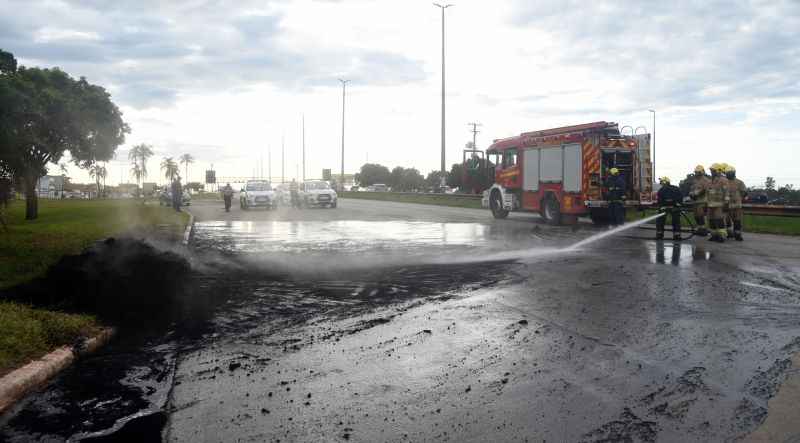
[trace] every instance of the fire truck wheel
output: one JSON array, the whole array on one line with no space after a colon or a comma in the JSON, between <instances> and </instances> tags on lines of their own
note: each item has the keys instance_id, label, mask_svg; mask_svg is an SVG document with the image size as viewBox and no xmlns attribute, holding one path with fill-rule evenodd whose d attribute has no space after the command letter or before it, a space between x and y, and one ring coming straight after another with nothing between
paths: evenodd
<instances>
[{"instance_id":1,"label":"fire truck wheel","mask_svg":"<svg viewBox=\"0 0 800 443\"><path fill-rule=\"evenodd\" d=\"M496 190L492 192L490 200L490 207L494 218L499 219L505 219L508 215L510 211L503 209L501 193Z\"/></svg>"},{"instance_id":2,"label":"fire truck wheel","mask_svg":"<svg viewBox=\"0 0 800 443\"><path fill-rule=\"evenodd\" d=\"M554 225L559 225L561 221L560 207L557 201L552 195L548 195L542 203L542 216L547 223Z\"/></svg>"}]
</instances>

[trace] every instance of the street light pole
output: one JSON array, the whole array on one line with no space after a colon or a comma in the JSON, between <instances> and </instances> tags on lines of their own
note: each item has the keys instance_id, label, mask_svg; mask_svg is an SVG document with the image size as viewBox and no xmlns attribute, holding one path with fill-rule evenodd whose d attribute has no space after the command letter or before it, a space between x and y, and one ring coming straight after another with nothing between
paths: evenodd
<instances>
[{"instance_id":1,"label":"street light pole","mask_svg":"<svg viewBox=\"0 0 800 443\"><path fill-rule=\"evenodd\" d=\"M653 138L652 142L653 150L653 179L655 183L656 177L656 111L652 109L648 110L653 114L653 134L652 138Z\"/></svg>"},{"instance_id":2,"label":"street light pole","mask_svg":"<svg viewBox=\"0 0 800 443\"><path fill-rule=\"evenodd\" d=\"M346 85L350 80L340 79L339 80L342 84L342 122L341 145L341 163L340 186L340 191L344 191L344 167L345 157L344 153L345 143L344 144L345 136L345 107L346 89Z\"/></svg>"},{"instance_id":3,"label":"street light pole","mask_svg":"<svg viewBox=\"0 0 800 443\"><path fill-rule=\"evenodd\" d=\"M302 116L302 178L304 182L306 178L305 174L306 170L305 149L305 134L304 117L304 113Z\"/></svg>"},{"instance_id":4,"label":"street light pole","mask_svg":"<svg viewBox=\"0 0 800 443\"><path fill-rule=\"evenodd\" d=\"M441 9L442 39L442 69L441 102L441 186L443 189L446 183L445 179L446 171L445 146L445 9L454 5L450 4L442 5L437 3L432 3Z\"/></svg>"}]
</instances>

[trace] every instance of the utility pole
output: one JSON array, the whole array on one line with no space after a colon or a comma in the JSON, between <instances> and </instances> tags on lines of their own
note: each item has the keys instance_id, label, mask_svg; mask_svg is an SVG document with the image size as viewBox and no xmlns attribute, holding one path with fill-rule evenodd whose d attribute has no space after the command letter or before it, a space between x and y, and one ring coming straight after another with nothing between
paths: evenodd
<instances>
[{"instance_id":1,"label":"utility pole","mask_svg":"<svg viewBox=\"0 0 800 443\"><path fill-rule=\"evenodd\" d=\"M656 134L656 111L652 109L648 110L653 114L653 132L652 136L653 158L652 162L653 164L653 181L655 184L656 176L657 178L656 171L656 140L655 142Z\"/></svg>"},{"instance_id":2,"label":"utility pole","mask_svg":"<svg viewBox=\"0 0 800 443\"><path fill-rule=\"evenodd\" d=\"M304 113L301 118L302 120L302 178L304 182L306 178L305 171L306 173L305 147L305 134L304 117Z\"/></svg>"},{"instance_id":3,"label":"utility pole","mask_svg":"<svg viewBox=\"0 0 800 443\"><path fill-rule=\"evenodd\" d=\"M475 122L471 123L468 123L468 125L472 126L472 130L471 131L473 134L473 150L477 150L476 139L477 133L481 132L477 130L477 126L481 126L481 123Z\"/></svg>"},{"instance_id":4,"label":"utility pole","mask_svg":"<svg viewBox=\"0 0 800 443\"><path fill-rule=\"evenodd\" d=\"M344 145L345 135L345 109L346 89L346 85L350 80L338 79L342 84L342 124L341 147L341 163L340 186L340 191L344 191L344 164L345 158L344 151L345 143Z\"/></svg>"},{"instance_id":5,"label":"utility pole","mask_svg":"<svg viewBox=\"0 0 800 443\"><path fill-rule=\"evenodd\" d=\"M281 179L282 177L281 183L285 183L285 140L283 136L282 135L281 154Z\"/></svg>"},{"instance_id":6,"label":"utility pole","mask_svg":"<svg viewBox=\"0 0 800 443\"><path fill-rule=\"evenodd\" d=\"M454 5L451 4L443 5L436 3L433 4L441 9L442 39L442 69L441 102L441 187L443 188L446 183L445 177L446 173L445 146L445 9Z\"/></svg>"},{"instance_id":7,"label":"utility pole","mask_svg":"<svg viewBox=\"0 0 800 443\"><path fill-rule=\"evenodd\" d=\"M271 172L272 174L271 165L271 148L272 147L268 146L268 177L271 184L272 182L272 177Z\"/></svg>"}]
</instances>

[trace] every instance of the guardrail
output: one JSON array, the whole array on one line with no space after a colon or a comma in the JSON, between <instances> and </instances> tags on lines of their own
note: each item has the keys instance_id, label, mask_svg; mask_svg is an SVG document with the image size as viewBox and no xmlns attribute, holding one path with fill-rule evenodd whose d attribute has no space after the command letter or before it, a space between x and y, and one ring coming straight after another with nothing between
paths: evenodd
<instances>
[{"instance_id":1,"label":"guardrail","mask_svg":"<svg viewBox=\"0 0 800 443\"><path fill-rule=\"evenodd\" d=\"M743 204L744 214L768 216L796 217L800 216L800 206L773 205L757 204ZM394 192L366 191L348 192L343 197L347 194L385 195L408 196L428 196L443 199L447 198L455 200L471 200L478 201L482 199L482 195L466 194L419 193L409 192Z\"/></svg>"}]
</instances>

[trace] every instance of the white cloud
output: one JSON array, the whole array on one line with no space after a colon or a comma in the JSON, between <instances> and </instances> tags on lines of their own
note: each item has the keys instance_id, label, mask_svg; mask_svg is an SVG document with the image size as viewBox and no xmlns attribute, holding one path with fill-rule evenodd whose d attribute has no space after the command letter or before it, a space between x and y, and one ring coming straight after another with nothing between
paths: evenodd
<instances>
[{"instance_id":1,"label":"white cloud","mask_svg":"<svg viewBox=\"0 0 800 443\"><path fill-rule=\"evenodd\" d=\"M191 179L200 180L200 171L213 162L221 175L250 175L271 146L274 172L279 170L281 135L287 148L286 176L294 176L300 143L300 114L306 113L308 175L318 175L323 166L339 170L341 90L336 77L349 77L345 168L351 173L366 160L430 171L439 166L440 11L428 2L391 2L360 0L333 2L299 0L222 3L214 1L170 2L0 2L0 6L20 12L0 17L0 46L15 53L24 63L61 66L71 73L108 87L133 128L128 145L143 142L154 143L160 156L191 152L198 158ZM487 2L463 0L447 10L448 163L460 160L463 144L470 139L467 122L482 122L478 145L485 148L491 139L535 129L599 120L652 127L648 107L657 109L658 174L680 178L698 162L724 161L735 165L751 185L772 174L780 183L800 181L792 161L799 142L800 107L800 4L793 1L682 2L678 3L526 1ZM149 168L156 174L158 163L155 158Z\"/></svg>"}]
</instances>

